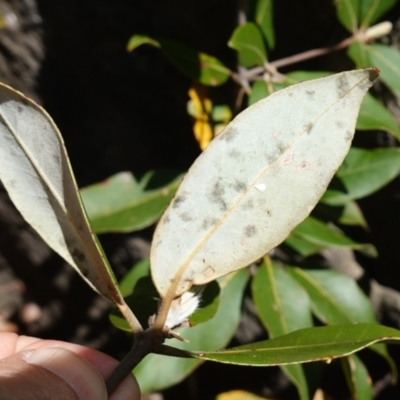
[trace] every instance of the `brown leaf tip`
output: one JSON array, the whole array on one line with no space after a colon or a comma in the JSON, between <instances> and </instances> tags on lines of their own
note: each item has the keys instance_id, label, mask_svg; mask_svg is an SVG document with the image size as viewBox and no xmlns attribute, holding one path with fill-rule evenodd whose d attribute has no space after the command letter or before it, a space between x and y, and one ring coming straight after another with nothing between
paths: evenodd
<instances>
[{"instance_id":1,"label":"brown leaf tip","mask_svg":"<svg viewBox=\"0 0 400 400\"><path fill-rule=\"evenodd\" d=\"M379 76L381 71L377 68L376 67L372 67L370 68L366 68L365 71L367 72L369 76L368 77L371 82L374 82Z\"/></svg>"}]
</instances>

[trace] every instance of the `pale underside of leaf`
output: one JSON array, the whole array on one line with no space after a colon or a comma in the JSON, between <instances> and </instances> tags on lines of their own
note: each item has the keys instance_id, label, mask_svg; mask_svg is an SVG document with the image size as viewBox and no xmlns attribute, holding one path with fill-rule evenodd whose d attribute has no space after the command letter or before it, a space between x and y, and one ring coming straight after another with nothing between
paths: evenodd
<instances>
[{"instance_id":1,"label":"pale underside of leaf","mask_svg":"<svg viewBox=\"0 0 400 400\"><path fill-rule=\"evenodd\" d=\"M329 77L301 83L277 92L253 105L237 116L196 161L183 181L176 195L159 223L154 236L151 254L152 277L161 297L177 296L189 289L192 284L203 284L247 265L265 254L283 241L294 227L308 215L325 190L333 175L343 160L350 146L361 101L378 74L375 68L337 74Z\"/></svg>"},{"instance_id":2,"label":"pale underside of leaf","mask_svg":"<svg viewBox=\"0 0 400 400\"><path fill-rule=\"evenodd\" d=\"M12 200L25 219L57 253L76 269L89 285L111 301L119 304L122 300L110 268L96 246L96 238L92 234L78 197L76 184L71 170L62 139L55 125L45 111L23 95L1 83L0 90L0 177Z\"/></svg>"}]
</instances>

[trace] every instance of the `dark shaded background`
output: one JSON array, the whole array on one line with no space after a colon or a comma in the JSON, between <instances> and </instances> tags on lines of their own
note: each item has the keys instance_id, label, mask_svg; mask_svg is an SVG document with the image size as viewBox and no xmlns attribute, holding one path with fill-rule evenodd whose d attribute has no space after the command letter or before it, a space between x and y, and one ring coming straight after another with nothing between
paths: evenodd
<instances>
[{"instance_id":1,"label":"dark shaded background","mask_svg":"<svg viewBox=\"0 0 400 400\"><path fill-rule=\"evenodd\" d=\"M46 108L62 132L79 186L88 185L120 171L129 170L138 175L155 168L175 168L186 170L200 152L191 130L191 122L186 112L187 92L191 82L171 65L157 49L144 46L130 54L124 49L131 34L138 33L171 38L218 57L234 69L236 55L226 45L237 19L237 3L230 0L155 0L151 1L115 0L0 0L0 12L6 20L6 28L0 31L0 79L35 99ZM90 290L70 267L51 251L22 219L9 200L4 190L0 185L0 328L41 337L71 341L97 348L121 359L130 347L130 338L111 327L108 321L109 305ZM336 44L348 35L336 20L332 0L275 0L276 48L269 58L274 60L314 48ZM399 291L400 186L398 178L380 192L360 202L372 231L349 229L348 233L356 240L372 242L381 254L378 260L359 260L370 276ZM211 399L220 391L243 388L267 395L273 391L285 399L295 398L295 391L276 368L247 368L210 364L200 367L197 373L177 387L166 391L165 398ZM152 229L137 234L123 235L102 235L101 240L119 278L138 260L146 255ZM343 51L290 67L296 69L344 70L354 67ZM383 132L361 132L355 139L356 144L363 147L392 146L394 142ZM263 334L247 311L236 339L236 343L260 338ZM376 91L398 115L398 104L378 84ZM377 371L373 376L384 385L385 367L380 360L373 359ZM393 388L385 388L379 399L398 398ZM400 6L389 13L389 19L396 23L400 15ZM333 389L340 390L345 386L338 371ZM229 82L224 93L234 96L235 87ZM391 40L396 44L398 35L398 23ZM338 399L349 395L336 393ZM244 339L244 331L252 333Z\"/></svg>"}]
</instances>

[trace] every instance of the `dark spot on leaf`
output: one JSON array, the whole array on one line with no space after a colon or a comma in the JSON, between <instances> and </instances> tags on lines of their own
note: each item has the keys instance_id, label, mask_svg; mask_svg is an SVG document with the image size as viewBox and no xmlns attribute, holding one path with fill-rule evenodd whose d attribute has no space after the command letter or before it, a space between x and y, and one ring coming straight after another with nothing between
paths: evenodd
<instances>
[{"instance_id":1,"label":"dark spot on leaf","mask_svg":"<svg viewBox=\"0 0 400 400\"><path fill-rule=\"evenodd\" d=\"M266 212L268 216L271 216L272 215L271 211L267 209Z\"/></svg>"},{"instance_id":2,"label":"dark spot on leaf","mask_svg":"<svg viewBox=\"0 0 400 400\"><path fill-rule=\"evenodd\" d=\"M233 186L234 190L238 192L243 192L245 190L246 186L246 184L244 182L236 180L234 185Z\"/></svg>"},{"instance_id":3,"label":"dark spot on leaf","mask_svg":"<svg viewBox=\"0 0 400 400\"><path fill-rule=\"evenodd\" d=\"M77 248L73 248L75 249L72 249L71 254L74 260L76 260L80 263L83 263L86 259L86 257L84 253L78 249Z\"/></svg>"},{"instance_id":4,"label":"dark spot on leaf","mask_svg":"<svg viewBox=\"0 0 400 400\"><path fill-rule=\"evenodd\" d=\"M170 218L169 215L165 215L162 222L163 225L168 224L170 222Z\"/></svg>"},{"instance_id":5,"label":"dark spot on leaf","mask_svg":"<svg viewBox=\"0 0 400 400\"><path fill-rule=\"evenodd\" d=\"M233 149L229 151L228 154L229 157L237 160L239 159L241 154L238 150L234 149Z\"/></svg>"},{"instance_id":6,"label":"dark spot on leaf","mask_svg":"<svg viewBox=\"0 0 400 400\"><path fill-rule=\"evenodd\" d=\"M250 198L250 199L243 204L243 209L246 210L252 209L254 206L253 199Z\"/></svg>"},{"instance_id":7,"label":"dark spot on leaf","mask_svg":"<svg viewBox=\"0 0 400 400\"><path fill-rule=\"evenodd\" d=\"M219 204L220 206L221 211L225 211L227 208L227 206L224 199L223 198L224 192L225 194L225 189L222 184L218 181L214 184L214 185L209 197L212 202L215 203Z\"/></svg>"},{"instance_id":8,"label":"dark spot on leaf","mask_svg":"<svg viewBox=\"0 0 400 400\"><path fill-rule=\"evenodd\" d=\"M283 153L285 151L285 147L283 143L279 142L277 145L277 148L280 153Z\"/></svg>"},{"instance_id":9,"label":"dark spot on leaf","mask_svg":"<svg viewBox=\"0 0 400 400\"><path fill-rule=\"evenodd\" d=\"M340 129L344 127L344 125L343 121L335 121L335 126Z\"/></svg>"},{"instance_id":10,"label":"dark spot on leaf","mask_svg":"<svg viewBox=\"0 0 400 400\"><path fill-rule=\"evenodd\" d=\"M308 90L305 92L308 97L313 97L315 93L315 91L313 90Z\"/></svg>"},{"instance_id":11,"label":"dark spot on leaf","mask_svg":"<svg viewBox=\"0 0 400 400\"><path fill-rule=\"evenodd\" d=\"M179 195L173 200L172 207L175 209L179 207L186 199L186 196L182 195Z\"/></svg>"},{"instance_id":12,"label":"dark spot on leaf","mask_svg":"<svg viewBox=\"0 0 400 400\"><path fill-rule=\"evenodd\" d=\"M239 133L240 132L236 129L232 127L230 127L226 129L219 135L221 139L227 141L225 142L229 142L233 140Z\"/></svg>"},{"instance_id":13,"label":"dark spot on leaf","mask_svg":"<svg viewBox=\"0 0 400 400\"><path fill-rule=\"evenodd\" d=\"M310 134L312 129L314 125L311 123L310 123L306 125L305 130L307 134Z\"/></svg>"},{"instance_id":14,"label":"dark spot on leaf","mask_svg":"<svg viewBox=\"0 0 400 400\"><path fill-rule=\"evenodd\" d=\"M214 218L205 218L202 223L201 228L204 230L206 230L217 223L217 220Z\"/></svg>"},{"instance_id":15,"label":"dark spot on leaf","mask_svg":"<svg viewBox=\"0 0 400 400\"><path fill-rule=\"evenodd\" d=\"M257 234L257 229L255 225L249 225L245 227L244 234L247 237L252 237Z\"/></svg>"},{"instance_id":16,"label":"dark spot on leaf","mask_svg":"<svg viewBox=\"0 0 400 400\"><path fill-rule=\"evenodd\" d=\"M182 221L187 222L191 221L192 219L190 215L188 214L190 213L185 213L187 212L180 214L180 217Z\"/></svg>"},{"instance_id":17,"label":"dark spot on leaf","mask_svg":"<svg viewBox=\"0 0 400 400\"><path fill-rule=\"evenodd\" d=\"M342 75L338 78L337 83L337 87L339 95L342 95L349 90L349 84L348 80L345 75Z\"/></svg>"},{"instance_id":18,"label":"dark spot on leaf","mask_svg":"<svg viewBox=\"0 0 400 400\"><path fill-rule=\"evenodd\" d=\"M17 110L20 114L23 110L23 107L19 105L17 105Z\"/></svg>"}]
</instances>

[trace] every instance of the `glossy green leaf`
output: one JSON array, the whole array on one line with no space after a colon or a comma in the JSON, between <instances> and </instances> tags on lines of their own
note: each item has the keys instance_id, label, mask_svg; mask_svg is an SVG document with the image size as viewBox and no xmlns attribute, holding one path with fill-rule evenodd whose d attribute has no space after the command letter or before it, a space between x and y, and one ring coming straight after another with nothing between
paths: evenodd
<instances>
[{"instance_id":1,"label":"glossy green leaf","mask_svg":"<svg viewBox=\"0 0 400 400\"><path fill-rule=\"evenodd\" d=\"M292 238L299 238L314 244L317 251L326 247L339 247L350 248L361 251L371 256L376 256L377 254L375 247L369 244L363 244L354 241L339 231L331 227L325 223L311 216L306 219L293 230L290 235L285 241L285 243L296 250L298 250L296 246L297 242L292 240ZM309 255L313 253L304 254L304 250L300 254Z\"/></svg>"},{"instance_id":2,"label":"glossy green leaf","mask_svg":"<svg viewBox=\"0 0 400 400\"><path fill-rule=\"evenodd\" d=\"M273 49L275 45L275 38L273 22L273 0L257 0L256 4L255 15L255 21L260 28L267 42L270 49Z\"/></svg>"},{"instance_id":3,"label":"glossy green leaf","mask_svg":"<svg viewBox=\"0 0 400 400\"><path fill-rule=\"evenodd\" d=\"M166 344L182 349L189 350L204 348L211 350L219 349L227 345L235 331L239 322L241 314L241 304L243 291L248 279L247 270L243 270L222 278L220 282L221 291L220 304L217 314L209 321L191 328L183 328L178 331L190 343L184 343L174 339L170 339L166 340ZM200 360L192 359L169 357L163 357L159 355L149 354L133 371L142 391L145 393L160 390L173 385L181 381L195 369L201 362Z\"/></svg>"},{"instance_id":4,"label":"glossy green leaf","mask_svg":"<svg viewBox=\"0 0 400 400\"><path fill-rule=\"evenodd\" d=\"M84 280L93 288L113 303L122 304L122 297L119 291L112 271L96 237L91 231L79 194L61 135L49 115L40 107L22 94L5 85L0 84L0 177L12 200L26 221L36 230L49 246L74 267Z\"/></svg>"},{"instance_id":5,"label":"glossy green leaf","mask_svg":"<svg viewBox=\"0 0 400 400\"><path fill-rule=\"evenodd\" d=\"M252 282L252 290L254 303L260 318L269 333L270 338L277 337L302 328L313 326L309 298L303 287L286 272L284 268L270 263L263 263L259 268ZM303 369L300 365L283 366L284 371L295 385L299 393L300 398L305 400L309 399L308 387Z\"/></svg>"},{"instance_id":6,"label":"glossy green leaf","mask_svg":"<svg viewBox=\"0 0 400 400\"><path fill-rule=\"evenodd\" d=\"M396 120L392 114L376 99L368 93L365 97L360 109L359 117L357 121L356 129L361 130L382 130L391 133L396 139L400 141L400 128Z\"/></svg>"},{"instance_id":7,"label":"glossy green leaf","mask_svg":"<svg viewBox=\"0 0 400 400\"><path fill-rule=\"evenodd\" d=\"M355 355L351 355L341 359L342 366L345 373L347 383L349 388L352 395L352 399L357 400L372 400L373 398L372 378L370 376L366 368L360 359Z\"/></svg>"},{"instance_id":8,"label":"glossy green leaf","mask_svg":"<svg viewBox=\"0 0 400 400\"><path fill-rule=\"evenodd\" d=\"M174 199L162 217L155 231L151 254L151 269L154 282L161 296L169 301L188 290L192 284L201 285L247 265L261 257L284 240L295 226L305 218L316 204L349 149L360 104L364 95L376 77L376 70L370 69L342 73L317 80L304 82L279 91L243 111L210 144L193 165L183 180Z\"/></svg>"},{"instance_id":9,"label":"glossy green leaf","mask_svg":"<svg viewBox=\"0 0 400 400\"><path fill-rule=\"evenodd\" d=\"M361 322L375 323L376 321L371 303L368 298L360 289L353 279L336 271L331 269L317 270L294 268L288 268L288 272L304 287L310 297L313 311L316 316L323 322L329 324L341 324Z\"/></svg>"},{"instance_id":10,"label":"glossy green leaf","mask_svg":"<svg viewBox=\"0 0 400 400\"><path fill-rule=\"evenodd\" d=\"M313 312L322 322L332 325L338 324L365 323L376 323L376 319L374 313L371 302L358 286L353 279L334 270L329 269L323 270L315 270L295 268L288 268L288 272L305 288L310 298ZM392 369L394 374L397 374L395 365L390 357L384 344L378 343L373 346L374 351L384 357Z\"/></svg>"},{"instance_id":11,"label":"glossy green leaf","mask_svg":"<svg viewBox=\"0 0 400 400\"><path fill-rule=\"evenodd\" d=\"M400 54L399 50L389 46L381 44L373 44L366 47L367 52L371 63L372 64L380 69L381 71L382 82L386 84L390 90L391 90L400 98Z\"/></svg>"},{"instance_id":12,"label":"glossy green leaf","mask_svg":"<svg viewBox=\"0 0 400 400\"><path fill-rule=\"evenodd\" d=\"M348 56L353 60L356 66L356 68L363 68L370 67L371 63L368 56L365 43L359 41L355 41L348 47L347 52Z\"/></svg>"},{"instance_id":13,"label":"glossy green leaf","mask_svg":"<svg viewBox=\"0 0 400 400\"><path fill-rule=\"evenodd\" d=\"M326 247L312 242L300 236L294 235L289 235L285 240L285 244L297 252L302 256L307 257L311 255L316 254L323 250Z\"/></svg>"},{"instance_id":14,"label":"glossy green leaf","mask_svg":"<svg viewBox=\"0 0 400 400\"><path fill-rule=\"evenodd\" d=\"M181 43L165 39L156 39L143 35L133 35L130 39L127 45L127 50L132 51L140 45L145 44L149 44L160 48L168 59L178 68L189 77L205 85L209 85L214 86L222 84L230 77L230 70L226 67L216 58L207 54L193 50L192 48Z\"/></svg>"},{"instance_id":15,"label":"glossy green leaf","mask_svg":"<svg viewBox=\"0 0 400 400\"><path fill-rule=\"evenodd\" d=\"M375 192L387 184L397 176L400 172L400 148L379 148L371 150L361 149L352 147L350 150L344 162L337 172L337 176L340 180L340 186L336 187L331 185L328 191L323 196L322 201L327 204L334 205L339 205L344 204L350 200L359 199L369 195Z\"/></svg>"},{"instance_id":16,"label":"glossy green leaf","mask_svg":"<svg viewBox=\"0 0 400 400\"><path fill-rule=\"evenodd\" d=\"M336 0L335 2L337 14L338 19L345 28L351 32L356 32L359 25L359 5L364 0Z\"/></svg>"},{"instance_id":17,"label":"glossy green leaf","mask_svg":"<svg viewBox=\"0 0 400 400\"><path fill-rule=\"evenodd\" d=\"M203 351L190 354L202 360L206 360L237 365L268 366L292 364L324 360L328 362L335 358L349 355L376 343L387 341L395 343L400 342L400 331L395 329L380 325L359 323L361 324L336 325L321 327L307 328L268 340L219 351L211 352Z\"/></svg>"},{"instance_id":18,"label":"glossy green leaf","mask_svg":"<svg viewBox=\"0 0 400 400\"><path fill-rule=\"evenodd\" d=\"M142 229L151 225L159 218L173 197L183 176L173 172L163 171L150 171L138 183L130 172L123 172L115 175L100 183L81 189L81 196L91 223L92 228L96 233L115 232L130 232Z\"/></svg>"},{"instance_id":19,"label":"glossy green leaf","mask_svg":"<svg viewBox=\"0 0 400 400\"><path fill-rule=\"evenodd\" d=\"M360 17L361 25L365 27L371 26L373 24L385 14L389 10L395 5L397 0L360 0Z\"/></svg>"},{"instance_id":20,"label":"glossy green leaf","mask_svg":"<svg viewBox=\"0 0 400 400\"><path fill-rule=\"evenodd\" d=\"M255 65L263 65L267 60L267 55L262 36L260 31L256 24L249 22L248 23L238 26L233 33L228 43L228 46L238 51L239 63L241 66L249 68Z\"/></svg>"}]
</instances>

